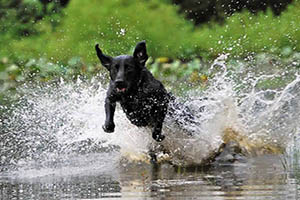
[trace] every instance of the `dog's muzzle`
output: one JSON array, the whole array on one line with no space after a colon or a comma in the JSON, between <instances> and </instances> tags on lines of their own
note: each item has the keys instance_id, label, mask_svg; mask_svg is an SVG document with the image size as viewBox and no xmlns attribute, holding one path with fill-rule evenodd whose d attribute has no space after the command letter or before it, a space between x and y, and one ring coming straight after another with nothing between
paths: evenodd
<instances>
[{"instance_id":1,"label":"dog's muzzle","mask_svg":"<svg viewBox=\"0 0 300 200\"><path fill-rule=\"evenodd\" d=\"M126 87L127 89L126 83L125 85L124 81L117 80L115 83L116 89L116 90L118 93L122 93L126 92Z\"/></svg>"}]
</instances>

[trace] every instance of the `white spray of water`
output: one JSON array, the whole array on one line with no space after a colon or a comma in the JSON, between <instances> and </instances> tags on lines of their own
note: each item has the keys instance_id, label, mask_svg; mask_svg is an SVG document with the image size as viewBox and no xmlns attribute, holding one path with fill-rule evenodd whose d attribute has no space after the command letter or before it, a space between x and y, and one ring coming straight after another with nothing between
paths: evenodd
<instances>
[{"instance_id":1,"label":"white spray of water","mask_svg":"<svg viewBox=\"0 0 300 200\"><path fill-rule=\"evenodd\" d=\"M300 77L298 76L284 88L279 90L257 90L256 84L263 79L275 77L272 75L263 75L256 78L251 75L238 83L226 65L226 55L218 58L211 66L211 73L216 73L210 81L208 89L204 91L191 90L188 95L188 100L183 104L190 108L196 119L197 123L186 123L179 127L170 116L166 118L163 129L166 139L161 143L155 142L151 137L151 130L147 128L138 128L130 123L121 109L117 107L115 118L116 129L114 133L105 133L101 127L105 120L104 101L106 94L106 85L101 84L98 76L90 81L83 81L79 79L74 83L66 82L62 80L55 84L33 85L27 84L20 88L18 93L22 94L18 103L14 104L9 110L9 115L1 122L5 127L5 132L1 136L1 162L2 166L14 165L20 168L25 166L37 165L42 168L74 163L81 168L84 163L97 168L108 169L116 165L117 161L124 157L130 160L143 161L149 160L148 151L154 149L158 150L162 147L169 152L166 156L162 151L160 157L180 165L201 164L207 158L216 153L223 142L224 132L229 129L234 131L251 143L252 151L259 140L260 146L276 146L280 148L289 148L299 128L298 124L300 111ZM247 85L246 89L237 91L237 88L242 84ZM115 152L101 160L105 152ZM78 159L90 155L90 159ZM101 162L96 162L98 155ZM193 133L191 137L188 133Z\"/></svg>"}]
</instances>

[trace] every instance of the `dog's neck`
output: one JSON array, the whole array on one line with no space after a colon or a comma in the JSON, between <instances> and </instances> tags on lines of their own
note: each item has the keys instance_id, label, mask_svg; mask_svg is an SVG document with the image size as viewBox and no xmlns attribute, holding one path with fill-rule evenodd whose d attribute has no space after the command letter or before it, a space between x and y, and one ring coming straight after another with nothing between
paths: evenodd
<instances>
[{"instance_id":1,"label":"dog's neck","mask_svg":"<svg viewBox=\"0 0 300 200\"><path fill-rule=\"evenodd\" d=\"M142 90L143 88L143 84L146 80L145 79L145 75L147 71L147 68L144 66L143 66L141 71L140 72L139 80L137 82L136 87L137 85L137 90Z\"/></svg>"}]
</instances>

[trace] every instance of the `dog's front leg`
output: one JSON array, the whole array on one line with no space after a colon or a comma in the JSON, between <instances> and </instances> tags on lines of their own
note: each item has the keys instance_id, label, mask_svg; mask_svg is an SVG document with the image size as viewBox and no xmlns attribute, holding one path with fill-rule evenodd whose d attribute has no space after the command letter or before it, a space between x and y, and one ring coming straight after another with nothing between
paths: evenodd
<instances>
[{"instance_id":1,"label":"dog's front leg","mask_svg":"<svg viewBox=\"0 0 300 200\"><path fill-rule=\"evenodd\" d=\"M152 134L153 139L154 139L158 142L160 142L164 140L165 136L160 133L162 132L163 118L161 121L157 121L155 122Z\"/></svg>"},{"instance_id":2,"label":"dog's front leg","mask_svg":"<svg viewBox=\"0 0 300 200\"><path fill-rule=\"evenodd\" d=\"M113 102L107 97L106 96L105 103L105 108L106 118L105 123L102 127L104 131L109 133L114 132L115 125L114 122L114 114L116 106L116 102L114 100Z\"/></svg>"}]
</instances>

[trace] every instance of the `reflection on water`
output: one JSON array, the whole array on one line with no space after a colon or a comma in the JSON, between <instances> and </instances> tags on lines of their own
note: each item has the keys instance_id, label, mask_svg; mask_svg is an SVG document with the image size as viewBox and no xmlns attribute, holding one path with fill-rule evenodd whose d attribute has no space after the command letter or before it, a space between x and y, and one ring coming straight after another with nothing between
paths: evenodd
<instances>
[{"instance_id":1,"label":"reflection on water","mask_svg":"<svg viewBox=\"0 0 300 200\"><path fill-rule=\"evenodd\" d=\"M120 187L119 182L115 181L110 177L100 176L93 177L86 176L88 177L72 177L66 179L62 178L45 181L45 182L37 180L33 181L11 180L3 180L1 184L1 199L5 200L6 199L50 199L87 199L100 198L104 196L119 197L121 196L120 193L121 188Z\"/></svg>"},{"instance_id":2,"label":"reflection on water","mask_svg":"<svg viewBox=\"0 0 300 200\"><path fill-rule=\"evenodd\" d=\"M274 199L278 200L295 199L300 199L300 183L296 173L288 172L284 170L281 160L278 156L266 156L254 158L249 158L246 162L223 165L215 165L208 168L180 168L167 164L158 165L144 164L135 164L131 163L121 167L112 173L100 174L95 171L88 172L87 175L47 176L38 178L24 178L27 176L16 177L6 176L2 176L0 180L0 192L1 200L14 199L43 199L47 200L76 199L98 199L102 198L125 199L164 199L168 200L177 199L253 199L259 200Z\"/></svg>"}]
</instances>

